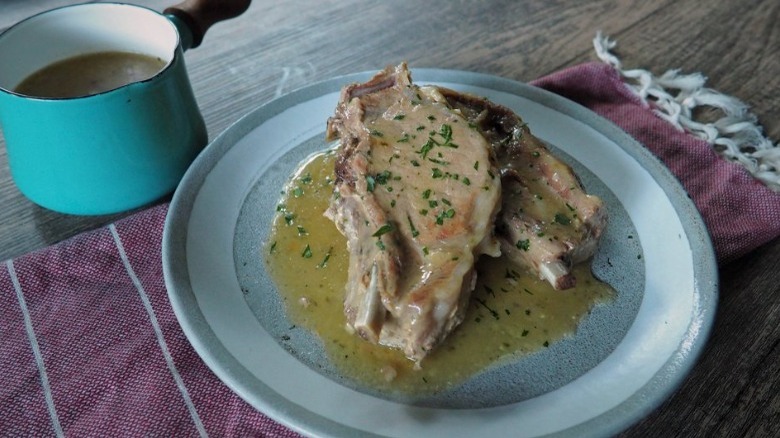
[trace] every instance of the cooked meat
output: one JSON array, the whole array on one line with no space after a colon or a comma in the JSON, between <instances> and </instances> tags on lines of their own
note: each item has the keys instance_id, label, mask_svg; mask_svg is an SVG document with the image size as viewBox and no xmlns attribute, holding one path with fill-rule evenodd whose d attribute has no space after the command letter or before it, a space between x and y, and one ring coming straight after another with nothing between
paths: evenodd
<instances>
[{"instance_id":1,"label":"cooked meat","mask_svg":"<svg viewBox=\"0 0 780 438\"><path fill-rule=\"evenodd\" d=\"M461 112L491 142L501 170L502 180L502 209L497 218L496 227L503 253L520 265L526 267L557 289L572 288L577 283L571 271L573 265L588 259L596 252L599 237L606 225L607 215L600 199L585 192L578 178L570 167L551 154L542 142L533 136L524 121L509 109L482 98L445 89L439 89L450 105Z\"/></svg>"},{"instance_id":2,"label":"cooked meat","mask_svg":"<svg viewBox=\"0 0 780 438\"><path fill-rule=\"evenodd\" d=\"M514 112L485 99L439 87L414 85L405 64L385 69L365 83L344 87L334 115L328 120L327 139L339 139L334 195L326 214L347 238L350 260L344 307L348 327L366 340L402 350L411 359L418 363L461 322L476 280L475 261L482 253L495 257L502 253L559 289L574 287L573 265L592 257L607 220L600 198L586 194L573 169L552 155Z\"/></svg>"},{"instance_id":3,"label":"cooked meat","mask_svg":"<svg viewBox=\"0 0 780 438\"><path fill-rule=\"evenodd\" d=\"M418 87L412 83L406 64L389 67L365 83L350 85L343 89L335 114L328 122L327 138L340 140L337 162L334 196L326 214L347 238L350 258L345 304L347 325L366 340L402 350L411 359L418 362L461 322L476 280L475 261L481 254L500 255L499 244L493 234L495 218L500 205L500 174L490 142L457 111L453 110L436 87Z\"/></svg>"}]
</instances>

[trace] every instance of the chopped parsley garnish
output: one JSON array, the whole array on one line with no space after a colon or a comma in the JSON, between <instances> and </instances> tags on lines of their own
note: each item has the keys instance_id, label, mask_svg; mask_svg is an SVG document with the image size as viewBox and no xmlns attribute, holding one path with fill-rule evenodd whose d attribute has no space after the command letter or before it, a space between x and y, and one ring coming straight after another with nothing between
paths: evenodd
<instances>
[{"instance_id":1,"label":"chopped parsley garnish","mask_svg":"<svg viewBox=\"0 0 780 438\"><path fill-rule=\"evenodd\" d=\"M490 312L490 313L493 317L493 318L497 320L500 319L498 312L490 307L489 307L485 301L478 298L474 298L476 302L477 302Z\"/></svg>"},{"instance_id":2,"label":"chopped parsley garnish","mask_svg":"<svg viewBox=\"0 0 780 438\"><path fill-rule=\"evenodd\" d=\"M528 251L530 248L530 240L528 239L522 239L517 241L515 246L519 249L523 250L524 251Z\"/></svg>"},{"instance_id":3,"label":"chopped parsley garnish","mask_svg":"<svg viewBox=\"0 0 780 438\"><path fill-rule=\"evenodd\" d=\"M455 210L453 209L448 209L448 210L440 212L436 217L436 221L437 225L443 225L444 219L449 218L451 218L455 216Z\"/></svg>"},{"instance_id":4,"label":"chopped parsley garnish","mask_svg":"<svg viewBox=\"0 0 780 438\"><path fill-rule=\"evenodd\" d=\"M562 225L567 225L571 224L571 219L565 215L560 213L557 213L554 218L554 222L555 222Z\"/></svg>"},{"instance_id":5,"label":"chopped parsley garnish","mask_svg":"<svg viewBox=\"0 0 780 438\"><path fill-rule=\"evenodd\" d=\"M429 139L422 147L418 152L424 159L427 158L428 153L432 150L435 144L433 140Z\"/></svg>"},{"instance_id":6,"label":"chopped parsley garnish","mask_svg":"<svg viewBox=\"0 0 780 438\"><path fill-rule=\"evenodd\" d=\"M383 185L385 184L391 179L392 175L390 171L386 170L376 175L375 179L376 183Z\"/></svg>"},{"instance_id":7,"label":"chopped parsley garnish","mask_svg":"<svg viewBox=\"0 0 780 438\"><path fill-rule=\"evenodd\" d=\"M451 144L452 136L452 129L450 125L446 124L442 124L440 128L439 134L444 140L444 145Z\"/></svg>"},{"instance_id":8,"label":"chopped parsley garnish","mask_svg":"<svg viewBox=\"0 0 780 438\"><path fill-rule=\"evenodd\" d=\"M427 156L435 146L457 148L458 146L452 142L452 129L450 125L446 124L442 124L439 131L430 131L428 139L418 152L423 158L427 158ZM439 142L433 138L437 134L442 138L443 142ZM416 130L420 131L425 129L424 126L419 126ZM432 116L428 116L430 120L436 120ZM442 157L440 153L438 157Z\"/></svg>"},{"instance_id":9,"label":"chopped parsley garnish","mask_svg":"<svg viewBox=\"0 0 780 438\"><path fill-rule=\"evenodd\" d=\"M379 228L372 236L375 237L379 237L383 235L393 231L394 229L393 225L389 223L387 223Z\"/></svg>"},{"instance_id":10,"label":"chopped parsley garnish","mask_svg":"<svg viewBox=\"0 0 780 438\"><path fill-rule=\"evenodd\" d=\"M287 225L291 225L293 223L296 216L294 213L289 213L285 214L284 218Z\"/></svg>"},{"instance_id":11,"label":"chopped parsley garnish","mask_svg":"<svg viewBox=\"0 0 780 438\"><path fill-rule=\"evenodd\" d=\"M329 260L331 256L331 253L333 248L331 247L326 254L323 259L317 266L317 268L324 268Z\"/></svg>"},{"instance_id":12,"label":"chopped parsley garnish","mask_svg":"<svg viewBox=\"0 0 780 438\"><path fill-rule=\"evenodd\" d=\"M413 238L418 236L419 234L419 232L414 225L411 219L411 217L407 216L411 232Z\"/></svg>"},{"instance_id":13,"label":"chopped parsley garnish","mask_svg":"<svg viewBox=\"0 0 780 438\"><path fill-rule=\"evenodd\" d=\"M313 254L312 253L310 246L307 244L303 252L302 253L302 257L307 258L311 258Z\"/></svg>"}]
</instances>

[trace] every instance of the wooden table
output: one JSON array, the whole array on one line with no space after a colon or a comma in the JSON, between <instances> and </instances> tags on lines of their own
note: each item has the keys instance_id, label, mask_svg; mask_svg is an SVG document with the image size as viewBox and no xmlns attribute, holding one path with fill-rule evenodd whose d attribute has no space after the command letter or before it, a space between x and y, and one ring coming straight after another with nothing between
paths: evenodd
<instances>
[{"instance_id":1,"label":"wooden table","mask_svg":"<svg viewBox=\"0 0 780 438\"><path fill-rule=\"evenodd\" d=\"M211 28L202 46L185 54L195 93L212 139L248 111L300 86L340 74L377 69L406 59L412 67L433 67L486 73L526 82L568 66L596 59L591 42L598 29L618 41L617 51L626 67L647 68L658 74L670 68L707 74L709 86L748 102L771 138L780 140L780 5L774 0L717 0L706 2L695 0L644 2L602 0L589 2L539 1L446 1L440 0L389 2L295 0L280 2L256 1L241 18ZM628 436L778 436L780 428L780 239L749 255L720 269L721 293L714 331L700 361L679 390L662 406L624 434ZM16 189L9 173L4 141L0 140L0 260L12 258L108 223L130 213L97 217L68 216L45 210L27 201ZM64 0L4 0L0 5L0 31L30 15L55 7L77 2ZM174 2L139 0L134 2L160 11Z\"/></svg>"}]
</instances>

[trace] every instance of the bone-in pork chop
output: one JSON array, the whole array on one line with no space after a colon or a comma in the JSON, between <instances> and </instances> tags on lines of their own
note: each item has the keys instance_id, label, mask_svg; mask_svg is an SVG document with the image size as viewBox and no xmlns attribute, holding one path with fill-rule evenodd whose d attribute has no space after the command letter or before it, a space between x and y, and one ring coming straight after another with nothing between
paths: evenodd
<instances>
[{"instance_id":1,"label":"bone-in pork chop","mask_svg":"<svg viewBox=\"0 0 780 438\"><path fill-rule=\"evenodd\" d=\"M500 255L499 244L493 234L496 215L500 207L501 177L490 142L459 110L453 109L436 87L420 87L413 84L405 64L389 67L365 83L350 85L343 89L335 114L328 122L327 138L340 140L336 169L334 196L326 214L347 238L350 260L345 301L346 324L362 337L370 341L402 350L408 358L418 362L461 322L476 280L475 261L481 254Z\"/></svg>"},{"instance_id":2,"label":"bone-in pork chop","mask_svg":"<svg viewBox=\"0 0 780 438\"><path fill-rule=\"evenodd\" d=\"M445 89L439 89L450 105L460 111L490 142L495 152L502 177L502 207L496 221L497 234L501 242L501 252L519 265L526 268L548 282L556 289L567 289L575 286L576 280L572 272L572 266L591 258L597 249L599 237L606 226L607 214L602 201L596 196L587 194L575 173L569 166L553 155L541 141L533 135L521 118L509 109L482 98Z\"/></svg>"}]
</instances>

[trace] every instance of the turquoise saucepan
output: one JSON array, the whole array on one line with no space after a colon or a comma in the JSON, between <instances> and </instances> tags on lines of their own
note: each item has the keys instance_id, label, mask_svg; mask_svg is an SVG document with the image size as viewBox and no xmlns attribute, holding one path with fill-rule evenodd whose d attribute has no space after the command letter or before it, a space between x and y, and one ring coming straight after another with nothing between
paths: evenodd
<instances>
[{"instance_id":1,"label":"turquoise saucepan","mask_svg":"<svg viewBox=\"0 0 780 438\"><path fill-rule=\"evenodd\" d=\"M217 9L204 7L217 2L207 1L186 2L161 14L139 6L111 3L82 4L55 9L21 21L0 35L0 123L6 143L11 174L19 190L36 204L59 212L73 214L107 214L142 206L172 191L194 158L207 143L207 132L187 75L183 51L199 44L207 28L216 21L240 14L249 5L249 0L222 3ZM150 79L132 83L101 93L71 98L51 98L25 95L13 91L31 73L55 62L83 54L112 51L140 53L161 59L166 66ZM225 12L226 4L233 7L230 13Z\"/></svg>"}]
</instances>

